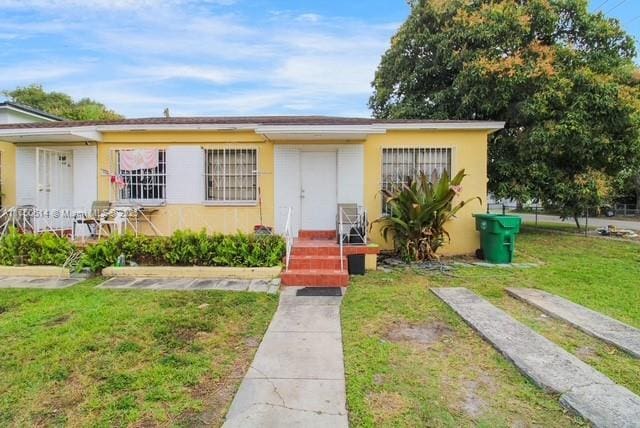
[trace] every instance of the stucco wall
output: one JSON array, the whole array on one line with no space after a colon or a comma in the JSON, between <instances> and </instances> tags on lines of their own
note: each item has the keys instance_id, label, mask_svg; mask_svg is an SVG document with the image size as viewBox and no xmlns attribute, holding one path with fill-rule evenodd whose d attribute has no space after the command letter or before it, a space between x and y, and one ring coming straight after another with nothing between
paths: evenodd
<instances>
[{"instance_id":1,"label":"stucco wall","mask_svg":"<svg viewBox=\"0 0 640 428\"><path fill-rule=\"evenodd\" d=\"M273 145L263 140L253 132L146 132L144 133L105 133L103 143L98 146L98 169L110 170L111 150L143 148L151 148L166 149L171 146L189 146L207 148L218 148L230 145L240 148L256 148L258 152L259 174L258 181L262 197L262 222L266 225L274 225ZM207 230L228 233L233 233L239 230L246 232L252 231L254 226L260 223L260 208L258 204L248 206L244 205L236 206L232 205L214 206L201 204L186 205L167 205L150 214L150 219L162 234L169 234L177 229ZM100 200L109 200L111 195L109 177L101 174L98 185L98 194ZM150 230L142 225L141 230L147 232Z\"/></svg>"},{"instance_id":2,"label":"stucco wall","mask_svg":"<svg viewBox=\"0 0 640 428\"><path fill-rule=\"evenodd\" d=\"M474 202L461 210L456 219L446 226L452 241L442 249L442 254L460 254L473 252L480 245L472 213L485 211L487 176L487 131L390 131L386 134L370 136L364 145L365 172L364 189L365 205L372 221L381 215L381 197L379 192L381 185L382 149L386 147L427 147L452 149L452 168L454 173L463 168L467 175L463 182L462 198L481 197L484 204ZM132 148L165 148L178 145L214 148L229 143L239 147L254 147L258 148L259 181L262 197L262 223L268 225L274 225L274 144L264 140L253 132L156 132L124 133L104 133L104 142L98 146L98 157L99 169L110 170L110 155L112 150ZM189 205L170 205L160 208L151 215L151 220L162 234L167 234L179 228L202 229L230 233L239 230L250 232L255 225L260 223L260 206L206 206L202 204ZM101 175L98 185L99 200L111 198L109 178ZM371 239L388 248L389 244L384 242L374 226ZM332 141L325 144L346 143L343 141ZM293 144L308 144L304 142L289 142Z\"/></svg>"},{"instance_id":3,"label":"stucco wall","mask_svg":"<svg viewBox=\"0 0 640 428\"><path fill-rule=\"evenodd\" d=\"M391 131L386 134L371 136L365 144L365 203L371 221L381 216L382 202L380 193L382 172L382 149L389 147L419 147L452 148L452 168L454 174L464 168L467 175L463 181L462 201L478 195L482 200L482 205L476 201L464 207L446 227L451 236L451 242L441 249L442 254L462 254L471 253L479 247L479 236L475 229L474 213L486 211L487 177L487 133L482 131ZM370 238L385 248L391 248L390 243L385 243L379 233L379 227L374 225Z\"/></svg>"},{"instance_id":4,"label":"stucco wall","mask_svg":"<svg viewBox=\"0 0 640 428\"><path fill-rule=\"evenodd\" d=\"M0 151L2 155L1 173L2 193L3 193L2 200L2 207L8 207L15 206L16 202L16 153L14 144L0 141Z\"/></svg>"}]
</instances>

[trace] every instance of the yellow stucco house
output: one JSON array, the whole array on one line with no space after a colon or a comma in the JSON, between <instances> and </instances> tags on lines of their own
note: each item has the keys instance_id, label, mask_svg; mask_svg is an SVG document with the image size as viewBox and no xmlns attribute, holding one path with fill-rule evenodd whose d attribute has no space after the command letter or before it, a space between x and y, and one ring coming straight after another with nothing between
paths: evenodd
<instances>
[{"instance_id":1,"label":"yellow stucco house","mask_svg":"<svg viewBox=\"0 0 640 428\"><path fill-rule=\"evenodd\" d=\"M457 121L384 120L314 116L288 117L211 117L128 119L112 122L56 122L0 124L0 141L4 207L31 205L43 210L88 210L95 200L108 200L115 204L135 204L143 207L157 232L163 234L185 228L224 232L252 231L255 225L264 224L283 234L288 219L293 235L309 230L316 231L335 230L338 204L356 204L366 210L370 219L378 218L384 209L379 189L395 184L420 171L438 175L445 171L467 170L461 198L479 196L484 200L487 193L487 140L489 134L503 128L503 122ZM449 226L451 241L442 251L448 254L472 253L479 245L472 214L487 209L476 203L465 207ZM375 230L368 237L373 242L385 245ZM70 226L60 219L56 224L62 228Z\"/></svg>"}]
</instances>

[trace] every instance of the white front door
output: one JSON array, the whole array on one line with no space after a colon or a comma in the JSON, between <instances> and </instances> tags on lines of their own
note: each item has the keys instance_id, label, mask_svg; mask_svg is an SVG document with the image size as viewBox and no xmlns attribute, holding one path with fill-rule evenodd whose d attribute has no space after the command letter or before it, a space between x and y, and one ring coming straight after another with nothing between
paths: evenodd
<instances>
[{"instance_id":1,"label":"white front door","mask_svg":"<svg viewBox=\"0 0 640 428\"><path fill-rule=\"evenodd\" d=\"M73 208L73 152L44 149L38 148L36 173L37 177L37 208L42 212L38 215L37 230L57 230L70 228L71 224L69 213Z\"/></svg>"},{"instance_id":2,"label":"white front door","mask_svg":"<svg viewBox=\"0 0 640 428\"><path fill-rule=\"evenodd\" d=\"M300 225L302 230L335 230L336 222L335 218L337 207L337 170L336 151L302 151L300 155L301 207L301 220Z\"/></svg>"}]
</instances>

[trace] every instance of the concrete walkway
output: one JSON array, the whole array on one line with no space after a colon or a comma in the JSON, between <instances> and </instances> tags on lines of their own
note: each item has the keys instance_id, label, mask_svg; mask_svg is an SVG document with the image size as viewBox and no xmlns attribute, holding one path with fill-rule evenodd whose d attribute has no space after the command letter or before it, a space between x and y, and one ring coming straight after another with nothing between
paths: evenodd
<instances>
[{"instance_id":1,"label":"concrete walkway","mask_svg":"<svg viewBox=\"0 0 640 428\"><path fill-rule=\"evenodd\" d=\"M553 317L564 321L588 334L600 339L627 352L636 358L640 358L640 330L558 296L539 290L528 288L508 288L507 292L514 297L523 301L535 307Z\"/></svg>"},{"instance_id":2,"label":"concrete walkway","mask_svg":"<svg viewBox=\"0 0 640 428\"><path fill-rule=\"evenodd\" d=\"M85 278L62 278L40 277L0 277L0 289L26 288L37 289L61 289L73 286L74 285L85 280Z\"/></svg>"},{"instance_id":3,"label":"concrete walkway","mask_svg":"<svg viewBox=\"0 0 640 428\"><path fill-rule=\"evenodd\" d=\"M465 288L436 288L431 290L457 313L473 328L535 383L547 391L559 394L561 404L580 415L596 427L640 427L640 397L623 387L615 384L612 380L550 341L514 319L482 298Z\"/></svg>"},{"instance_id":4,"label":"concrete walkway","mask_svg":"<svg viewBox=\"0 0 640 428\"><path fill-rule=\"evenodd\" d=\"M256 354L255 358L240 387L229 409L224 427L348 427L340 314L341 297L299 297L295 295L296 287L287 287L282 292L279 307Z\"/></svg>"},{"instance_id":5,"label":"concrete walkway","mask_svg":"<svg viewBox=\"0 0 640 428\"><path fill-rule=\"evenodd\" d=\"M267 293L276 294L280 284L280 279L267 280L257 279L252 280L236 279L219 279L213 278L205 279L183 278L142 278L114 277L101 284L96 288L131 290L159 290L182 291L198 291L211 290L234 291L267 292Z\"/></svg>"}]
</instances>

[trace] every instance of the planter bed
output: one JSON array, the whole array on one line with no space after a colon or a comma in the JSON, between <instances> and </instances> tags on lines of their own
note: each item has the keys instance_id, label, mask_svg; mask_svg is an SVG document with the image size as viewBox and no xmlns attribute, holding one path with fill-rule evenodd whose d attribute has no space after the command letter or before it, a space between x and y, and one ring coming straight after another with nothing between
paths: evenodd
<instances>
[{"instance_id":1,"label":"planter bed","mask_svg":"<svg viewBox=\"0 0 640 428\"><path fill-rule=\"evenodd\" d=\"M35 265L33 266L0 266L0 276L11 277L27 277L50 278L69 278L71 275L69 269L55 266L39 266Z\"/></svg>"},{"instance_id":2,"label":"planter bed","mask_svg":"<svg viewBox=\"0 0 640 428\"><path fill-rule=\"evenodd\" d=\"M102 270L102 275L108 277L134 277L141 278L145 277L158 278L213 278L246 279L272 279L276 278L280 275L282 268L278 266L274 267L256 267L252 268L232 267L221 267L199 266L190 267L172 266L140 266L136 267L108 267Z\"/></svg>"}]
</instances>

